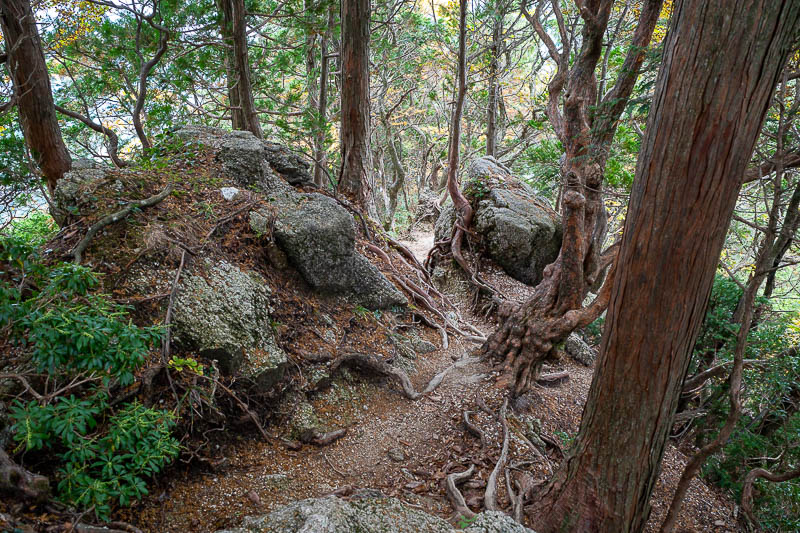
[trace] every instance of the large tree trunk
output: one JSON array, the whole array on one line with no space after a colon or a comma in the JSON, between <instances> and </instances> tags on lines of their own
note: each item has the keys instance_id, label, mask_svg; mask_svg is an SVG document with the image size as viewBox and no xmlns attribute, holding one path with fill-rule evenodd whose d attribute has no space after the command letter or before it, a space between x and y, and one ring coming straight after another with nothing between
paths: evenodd
<instances>
[{"instance_id":1,"label":"large tree trunk","mask_svg":"<svg viewBox=\"0 0 800 533\"><path fill-rule=\"evenodd\" d=\"M28 0L3 0L0 4L0 23L5 41L6 59L12 81L22 129L26 142L52 193L57 182L71 167L71 158L62 138L53 101L51 86L44 55L35 20Z\"/></svg>"},{"instance_id":2,"label":"large tree trunk","mask_svg":"<svg viewBox=\"0 0 800 533\"><path fill-rule=\"evenodd\" d=\"M342 76L341 99L341 139L342 167L338 186L338 190L362 207L369 209L372 204L369 175L371 160L369 137L370 133L369 64L370 0L341 0L341 68Z\"/></svg>"},{"instance_id":3,"label":"large tree trunk","mask_svg":"<svg viewBox=\"0 0 800 533\"><path fill-rule=\"evenodd\" d=\"M587 308L581 307L590 289L599 285L614 257L615 249L602 251L607 225L602 189L607 154L620 116L632 92L661 9L662 0L646 0L642 7L632 41L616 82L603 98L600 106L595 107L597 86L594 73L601 55L603 39L614 0L594 0L585 2L580 14L584 21L580 51L573 62L564 20L558 0L550 0L558 25L562 49L558 49L541 24L540 17L544 2L540 2L535 14L531 15L523 3L523 12L541 38L558 68L548 86L549 95L546 110L549 120L565 149L561 173L564 190L562 204L562 222L564 230L561 251L556 261L545 268L542 279L530 299L511 313L484 346L484 350L504 361L500 383L511 388L516 396L526 391L536 379L543 361L574 329L588 324L601 314L607 304L609 290L600 290L597 299Z\"/></svg>"},{"instance_id":4,"label":"large tree trunk","mask_svg":"<svg viewBox=\"0 0 800 533\"><path fill-rule=\"evenodd\" d=\"M228 0L217 0L217 7L221 14L220 31L223 40L224 48L224 54L223 58L226 71L228 99L228 104L230 108L232 129L237 130L244 129L244 121L239 97L238 78L236 64L236 56L234 52L233 25L233 4Z\"/></svg>"},{"instance_id":5,"label":"large tree trunk","mask_svg":"<svg viewBox=\"0 0 800 533\"><path fill-rule=\"evenodd\" d=\"M562 463L539 502L542 513L536 529L542 533L572 531L625 532L642 530L649 515L649 498L656 480L672 418L713 282L713 277L740 186L773 89L800 27L800 0L742 0L734 5L722 0L685 0L676 6L638 163L601 349L580 430L570 457Z\"/></svg>"}]
</instances>

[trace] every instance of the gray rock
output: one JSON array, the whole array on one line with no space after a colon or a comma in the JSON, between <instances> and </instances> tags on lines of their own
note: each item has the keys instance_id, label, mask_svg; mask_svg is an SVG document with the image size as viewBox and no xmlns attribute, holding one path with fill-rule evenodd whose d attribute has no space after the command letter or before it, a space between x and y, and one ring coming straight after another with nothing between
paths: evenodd
<instances>
[{"instance_id":1,"label":"gray rock","mask_svg":"<svg viewBox=\"0 0 800 533\"><path fill-rule=\"evenodd\" d=\"M241 528L217 533L353 533L357 532L370 533L452 533L452 528L446 521L405 505L398 500L391 498L343 500L333 496L323 498L303 500L286 505L265 516L245 518Z\"/></svg>"},{"instance_id":2,"label":"gray rock","mask_svg":"<svg viewBox=\"0 0 800 533\"><path fill-rule=\"evenodd\" d=\"M285 146L274 142L264 141L264 154L267 161L271 168L287 181L290 185L313 185L313 178L309 170L311 166L298 155Z\"/></svg>"},{"instance_id":3,"label":"gray rock","mask_svg":"<svg viewBox=\"0 0 800 533\"><path fill-rule=\"evenodd\" d=\"M504 513L497 511L485 511L478 514L468 527L463 530L464 533L535 533L531 530L523 526Z\"/></svg>"},{"instance_id":4,"label":"gray rock","mask_svg":"<svg viewBox=\"0 0 800 533\"><path fill-rule=\"evenodd\" d=\"M455 530L444 520L408 506L393 498L353 498L348 501L332 496L304 500L291 503L263 516L245 518L242 527L216 533L454 533L461 531L468 533L534 533L500 512L484 512L477 515L465 530Z\"/></svg>"},{"instance_id":5,"label":"gray rock","mask_svg":"<svg viewBox=\"0 0 800 533\"><path fill-rule=\"evenodd\" d=\"M51 214L59 225L63 225L71 215L82 216L88 215L93 208L91 200L91 192L105 180L105 172L103 168L86 167L73 169L65 174L63 178L58 181L54 193Z\"/></svg>"},{"instance_id":6,"label":"gray rock","mask_svg":"<svg viewBox=\"0 0 800 533\"><path fill-rule=\"evenodd\" d=\"M221 195L226 201L230 201L234 199L240 192L238 188L232 187L222 187L220 190Z\"/></svg>"},{"instance_id":7,"label":"gray rock","mask_svg":"<svg viewBox=\"0 0 800 533\"><path fill-rule=\"evenodd\" d=\"M307 402L303 401L298 405L293 414L290 421L290 431L292 437L303 442L309 442L318 434L324 432L316 415L312 406Z\"/></svg>"},{"instance_id":8,"label":"gray rock","mask_svg":"<svg viewBox=\"0 0 800 533\"><path fill-rule=\"evenodd\" d=\"M597 353L576 333L571 333L565 341L565 350L570 357L576 361L586 366L593 366Z\"/></svg>"},{"instance_id":9,"label":"gray rock","mask_svg":"<svg viewBox=\"0 0 800 533\"><path fill-rule=\"evenodd\" d=\"M176 341L188 348L196 349L200 355L218 360L222 371L230 374L235 373L255 380L265 389L270 390L281 380L288 361L286 355L276 343L271 325L269 299L271 292L265 281L256 274L247 274L237 267L223 261L215 263L206 260L203 272L185 273L179 285L174 311L173 329Z\"/></svg>"},{"instance_id":10,"label":"gray rock","mask_svg":"<svg viewBox=\"0 0 800 533\"><path fill-rule=\"evenodd\" d=\"M290 262L313 288L324 293L349 296L354 303L373 309L384 309L407 304L406 298L379 270L355 249L355 233L352 216L332 199L319 193L287 195L273 202L275 213L268 210L254 211L250 217L251 228L258 234L269 234L271 221L274 216L273 237Z\"/></svg>"},{"instance_id":11,"label":"gray rock","mask_svg":"<svg viewBox=\"0 0 800 533\"><path fill-rule=\"evenodd\" d=\"M473 226L482 237L486 253L512 277L526 284L534 285L541 280L544 267L556 259L561 246L562 230L558 216L543 199L538 198L531 188L510 174L507 169L491 158L481 158L472 162L467 171L465 189L476 204ZM436 241L448 237L455 217L454 208L450 205L444 208L435 225Z\"/></svg>"}]
</instances>

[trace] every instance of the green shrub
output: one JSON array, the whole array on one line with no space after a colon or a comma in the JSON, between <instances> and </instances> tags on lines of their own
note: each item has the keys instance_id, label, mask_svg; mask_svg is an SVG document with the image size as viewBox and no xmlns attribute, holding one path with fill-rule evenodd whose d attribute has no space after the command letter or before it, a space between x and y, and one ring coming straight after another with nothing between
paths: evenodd
<instances>
[{"instance_id":1,"label":"green shrub","mask_svg":"<svg viewBox=\"0 0 800 533\"><path fill-rule=\"evenodd\" d=\"M87 268L71 264L45 265L29 241L13 236L0 239L0 257L5 271L0 273L0 323L9 324L10 342L25 350L37 371L46 374L49 380L67 383L75 377L85 381L85 386L71 388L68 395L44 395L25 402L16 399L11 406L12 428L18 451L45 450L55 453L61 462L57 472L59 497L66 503L92 511L101 518L107 518L114 504L127 505L147 492L145 479L157 473L177 456L180 444L170 435L176 419L170 412L148 408L137 402L112 407L108 400L110 388L132 384L135 374L160 339L161 328L142 328L132 324L127 309L94 292L99 286L97 275Z\"/></svg>"}]
</instances>

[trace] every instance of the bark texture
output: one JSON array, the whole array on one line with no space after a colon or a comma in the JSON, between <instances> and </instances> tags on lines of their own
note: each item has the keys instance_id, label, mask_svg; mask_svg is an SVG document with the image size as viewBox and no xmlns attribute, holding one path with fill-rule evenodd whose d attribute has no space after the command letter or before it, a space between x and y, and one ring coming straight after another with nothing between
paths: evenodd
<instances>
[{"instance_id":1,"label":"bark texture","mask_svg":"<svg viewBox=\"0 0 800 533\"><path fill-rule=\"evenodd\" d=\"M733 5L722 0L684 0L676 6L646 132L641 149L617 267L600 355L575 447L544 492L538 509L546 509L536 527L541 533L568 531L641 532L649 515L649 498L656 480L672 418L713 281L713 276L739 189L774 86L800 28L800 0L744 0Z\"/></svg>"},{"instance_id":2,"label":"bark texture","mask_svg":"<svg viewBox=\"0 0 800 533\"><path fill-rule=\"evenodd\" d=\"M232 8L232 24L235 64L237 76L237 84L239 96L239 103L241 107L242 129L250 131L258 138L262 138L262 132L254 101L248 52L247 37L247 28L245 18L246 13L244 0L230 0Z\"/></svg>"},{"instance_id":3,"label":"bark texture","mask_svg":"<svg viewBox=\"0 0 800 533\"><path fill-rule=\"evenodd\" d=\"M369 138L370 132L369 68L370 0L341 0L341 70L342 74L341 95L341 133L342 169L337 189L363 208L371 204L371 189L368 170L372 167Z\"/></svg>"},{"instance_id":4,"label":"bark texture","mask_svg":"<svg viewBox=\"0 0 800 533\"><path fill-rule=\"evenodd\" d=\"M62 138L54 105L50 80L35 20L28 0L3 0L0 4L0 24L4 36L7 58L7 64L12 81L22 129L27 144L33 157L46 181L51 194L57 182L71 167L71 158Z\"/></svg>"},{"instance_id":5,"label":"bark texture","mask_svg":"<svg viewBox=\"0 0 800 533\"><path fill-rule=\"evenodd\" d=\"M540 1L534 15L523 4L523 12L545 45L557 69L548 86L547 116L565 150L561 173L563 191L562 206L562 223L564 232L561 251L556 261L545 268L542 279L530 299L507 316L501 326L487 341L483 349L504 361L500 383L511 388L515 396L525 392L536 380L542 363L573 329L589 323L601 314L607 304L608 291L600 290L594 303L585 309L581 306L590 289L600 286L614 257L615 249L602 250L607 228L607 223L602 190L604 171L610 145L620 117L632 92L662 6L662 0L648 0L643 3L629 49L615 84L601 99L597 107L597 85L594 73L599 63L613 0L591 0L584 3L580 11L584 23L579 53L572 63L571 43L559 2L551 0L561 43L560 50L545 30L540 20L545 1Z\"/></svg>"}]
</instances>

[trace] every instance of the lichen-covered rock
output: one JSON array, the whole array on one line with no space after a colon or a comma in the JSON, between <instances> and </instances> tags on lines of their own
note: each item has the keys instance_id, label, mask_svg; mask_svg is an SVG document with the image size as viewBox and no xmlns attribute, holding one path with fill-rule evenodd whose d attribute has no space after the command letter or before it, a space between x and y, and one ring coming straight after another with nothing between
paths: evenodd
<instances>
[{"instance_id":1,"label":"lichen-covered rock","mask_svg":"<svg viewBox=\"0 0 800 533\"><path fill-rule=\"evenodd\" d=\"M319 433L323 432L321 427L320 422L315 413L312 405L307 402L303 401L297 407L290 420L290 429L292 437L303 442L309 442Z\"/></svg>"},{"instance_id":2,"label":"lichen-covered rock","mask_svg":"<svg viewBox=\"0 0 800 533\"><path fill-rule=\"evenodd\" d=\"M54 193L51 214L58 225L63 225L71 215L84 216L90 213L94 208L90 192L103 182L106 175L104 169L89 165L80 165L67 173L58 181Z\"/></svg>"},{"instance_id":3,"label":"lichen-covered rock","mask_svg":"<svg viewBox=\"0 0 800 533\"><path fill-rule=\"evenodd\" d=\"M258 234L267 234L271 228L273 237L290 262L313 288L324 293L349 296L354 303L373 309L384 309L407 304L406 298L379 270L355 249L355 233L352 216L332 199L319 193L297 194L274 201L275 214L268 210L254 211L250 216L250 227ZM274 225L269 225L274 216Z\"/></svg>"},{"instance_id":4,"label":"lichen-covered rock","mask_svg":"<svg viewBox=\"0 0 800 533\"><path fill-rule=\"evenodd\" d=\"M290 184L295 186L302 185L313 185L313 179L310 173L310 165L299 156L284 145L267 141L263 141L265 157L271 168L281 176Z\"/></svg>"},{"instance_id":5,"label":"lichen-covered rock","mask_svg":"<svg viewBox=\"0 0 800 533\"><path fill-rule=\"evenodd\" d=\"M499 164L492 158L485 157L475 160L468 168L465 182L465 192L472 200L475 206L473 222L474 229L482 236L482 242L487 254L512 277L526 284L534 285L541 280L544 267L555 260L560 250L562 231L557 214L525 184L510 174L506 168ZM442 210L435 227L436 241L448 238L455 218L454 208L450 204Z\"/></svg>"},{"instance_id":6,"label":"lichen-covered rock","mask_svg":"<svg viewBox=\"0 0 800 533\"><path fill-rule=\"evenodd\" d=\"M361 499L346 501L333 496L322 498L297 501L280 508L265 516L245 518L242 527L224 533L352 533L356 532L373 533L452 533L452 528L446 521L410 507L393 498Z\"/></svg>"},{"instance_id":7,"label":"lichen-covered rock","mask_svg":"<svg viewBox=\"0 0 800 533\"><path fill-rule=\"evenodd\" d=\"M577 333L571 333L565 341L565 350L570 357L576 361L586 366L592 366L596 358L596 353Z\"/></svg>"},{"instance_id":8,"label":"lichen-covered rock","mask_svg":"<svg viewBox=\"0 0 800 533\"><path fill-rule=\"evenodd\" d=\"M231 374L235 373L255 380L266 389L274 387L283 376L287 360L286 353L276 344L271 325L269 299L271 292L265 281L256 274L247 274L237 267L223 261L215 263L206 260L203 270L184 274L179 285L174 308L173 329L176 342L190 349L197 350L200 355L218 360L222 371Z\"/></svg>"},{"instance_id":9,"label":"lichen-covered rock","mask_svg":"<svg viewBox=\"0 0 800 533\"><path fill-rule=\"evenodd\" d=\"M504 513L497 511L485 511L478 514L468 527L463 530L463 533L535 533L530 529L523 526Z\"/></svg>"},{"instance_id":10,"label":"lichen-covered rock","mask_svg":"<svg viewBox=\"0 0 800 533\"><path fill-rule=\"evenodd\" d=\"M455 533L459 531L466 533L534 533L500 512L485 512L478 514L466 529L456 531L444 520L408 506L394 498L366 497L347 501L333 496L322 498L293 502L266 515L257 517L246 517L241 527L216 533Z\"/></svg>"}]
</instances>

